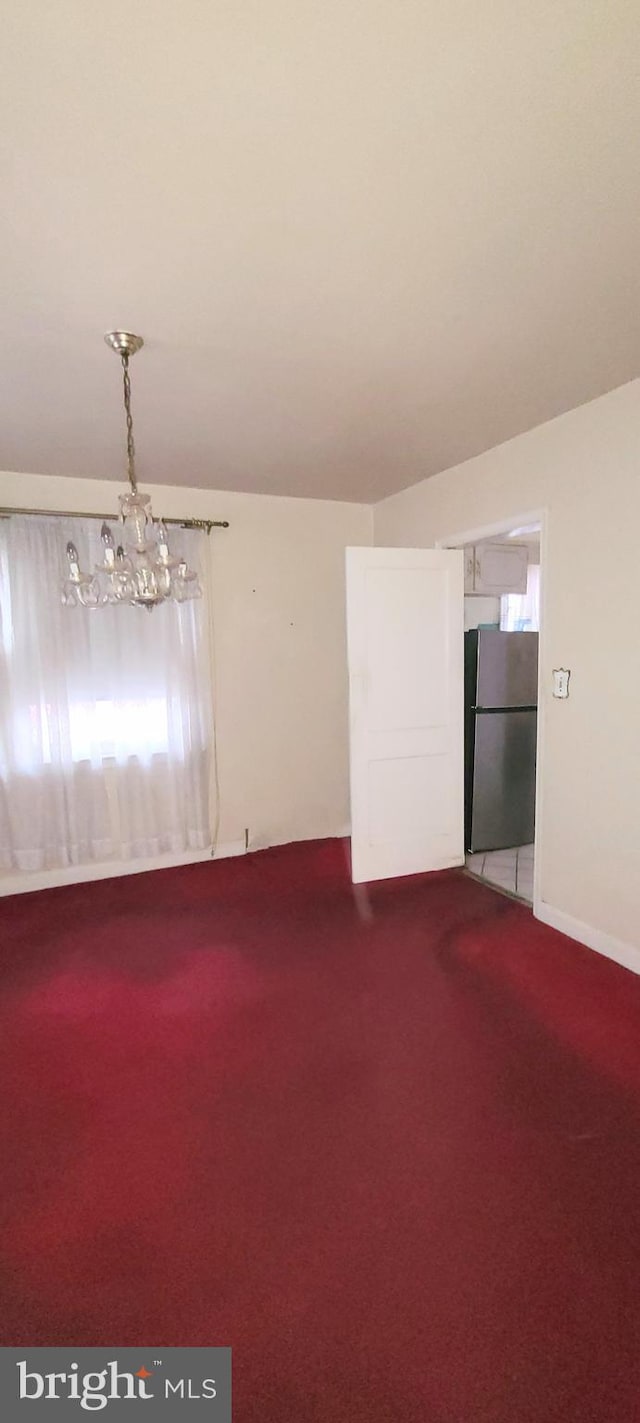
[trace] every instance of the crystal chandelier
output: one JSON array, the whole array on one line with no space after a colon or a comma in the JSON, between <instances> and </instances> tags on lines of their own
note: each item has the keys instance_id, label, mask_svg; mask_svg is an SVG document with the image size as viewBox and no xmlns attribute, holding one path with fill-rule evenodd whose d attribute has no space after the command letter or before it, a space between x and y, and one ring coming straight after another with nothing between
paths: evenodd
<instances>
[{"instance_id":1,"label":"crystal chandelier","mask_svg":"<svg viewBox=\"0 0 640 1423\"><path fill-rule=\"evenodd\" d=\"M171 555L165 523L153 519L150 497L139 493L136 479L129 360L143 345L143 338L127 332L115 331L106 334L105 341L120 357L122 364L127 437L127 465L130 490L119 497L120 511L119 520L124 529L121 542L117 544L107 522L102 524L103 561L90 573L81 570L78 552L74 542L67 543L68 575L63 584L62 601L65 606L81 606L92 609L111 604L126 604L151 608L166 601L181 603L201 596L202 589L197 574L189 569L185 560Z\"/></svg>"}]
</instances>

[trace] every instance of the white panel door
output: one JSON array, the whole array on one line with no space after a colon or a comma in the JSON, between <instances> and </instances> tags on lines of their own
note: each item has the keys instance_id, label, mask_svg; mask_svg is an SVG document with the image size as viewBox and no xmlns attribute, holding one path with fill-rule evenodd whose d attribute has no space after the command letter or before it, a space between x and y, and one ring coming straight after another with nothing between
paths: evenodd
<instances>
[{"instance_id":1,"label":"white panel door","mask_svg":"<svg viewBox=\"0 0 640 1423\"><path fill-rule=\"evenodd\" d=\"M463 715L463 558L462 551L356 547L347 549L347 618L350 695L350 743L352 879L358 882L439 869L464 863Z\"/></svg>"}]
</instances>

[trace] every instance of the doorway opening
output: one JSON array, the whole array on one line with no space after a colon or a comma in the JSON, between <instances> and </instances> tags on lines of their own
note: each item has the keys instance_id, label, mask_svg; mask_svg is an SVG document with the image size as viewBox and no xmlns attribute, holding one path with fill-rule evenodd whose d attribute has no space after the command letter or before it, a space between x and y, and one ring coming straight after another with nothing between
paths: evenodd
<instances>
[{"instance_id":1,"label":"doorway opening","mask_svg":"<svg viewBox=\"0 0 640 1423\"><path fill-rule=\"evenodd\" d=\"M539 731L538 719L541 613L541 575L545 514L537 514L445 541L442 545L464 549L465 583L464 609L465 707L465 861L467 871L499 891L534 904Z\"/></svg>"}]
</instances>

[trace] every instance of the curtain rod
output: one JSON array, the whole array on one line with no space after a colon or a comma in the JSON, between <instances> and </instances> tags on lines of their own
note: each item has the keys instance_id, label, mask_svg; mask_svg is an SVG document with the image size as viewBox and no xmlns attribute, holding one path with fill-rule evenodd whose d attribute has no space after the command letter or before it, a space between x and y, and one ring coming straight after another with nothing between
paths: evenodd
<instances>
[{"instance_id":1,"label":"curtain rod","mask_svg":"<svg viewBox=\"0 0 640 1423\"><path fill-rule=\"evenodd\" d=\"M118 516L98 513L83 513L78 511L37 509L0 506L0 517L9 517L13 515L27 515L66 518L83 518L98 519L108 523L118 521ZM169 517L160 521L167 525L174 525L186 529L204 529L209 535L212 528L229 528L229 521L222 521L203 519L185 519Z\"/></svg>"}]
</instances>

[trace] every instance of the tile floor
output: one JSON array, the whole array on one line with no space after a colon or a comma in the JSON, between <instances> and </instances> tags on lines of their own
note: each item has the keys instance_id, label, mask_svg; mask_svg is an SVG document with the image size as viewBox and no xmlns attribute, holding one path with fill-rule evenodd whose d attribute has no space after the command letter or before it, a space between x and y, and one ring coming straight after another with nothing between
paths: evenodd
<instances>
[{"instance_id":1,"label":"tile floor","mask_svg":"<svg viewBox=\"0 0 640 1423\"><path fill-rule=\"evenodd\" d=\"M532 844L513 848L466 855L466 866L471 872L497 887L508 891L529 902L533 900L534 845Z\"/></svg>"}]
</instances>

